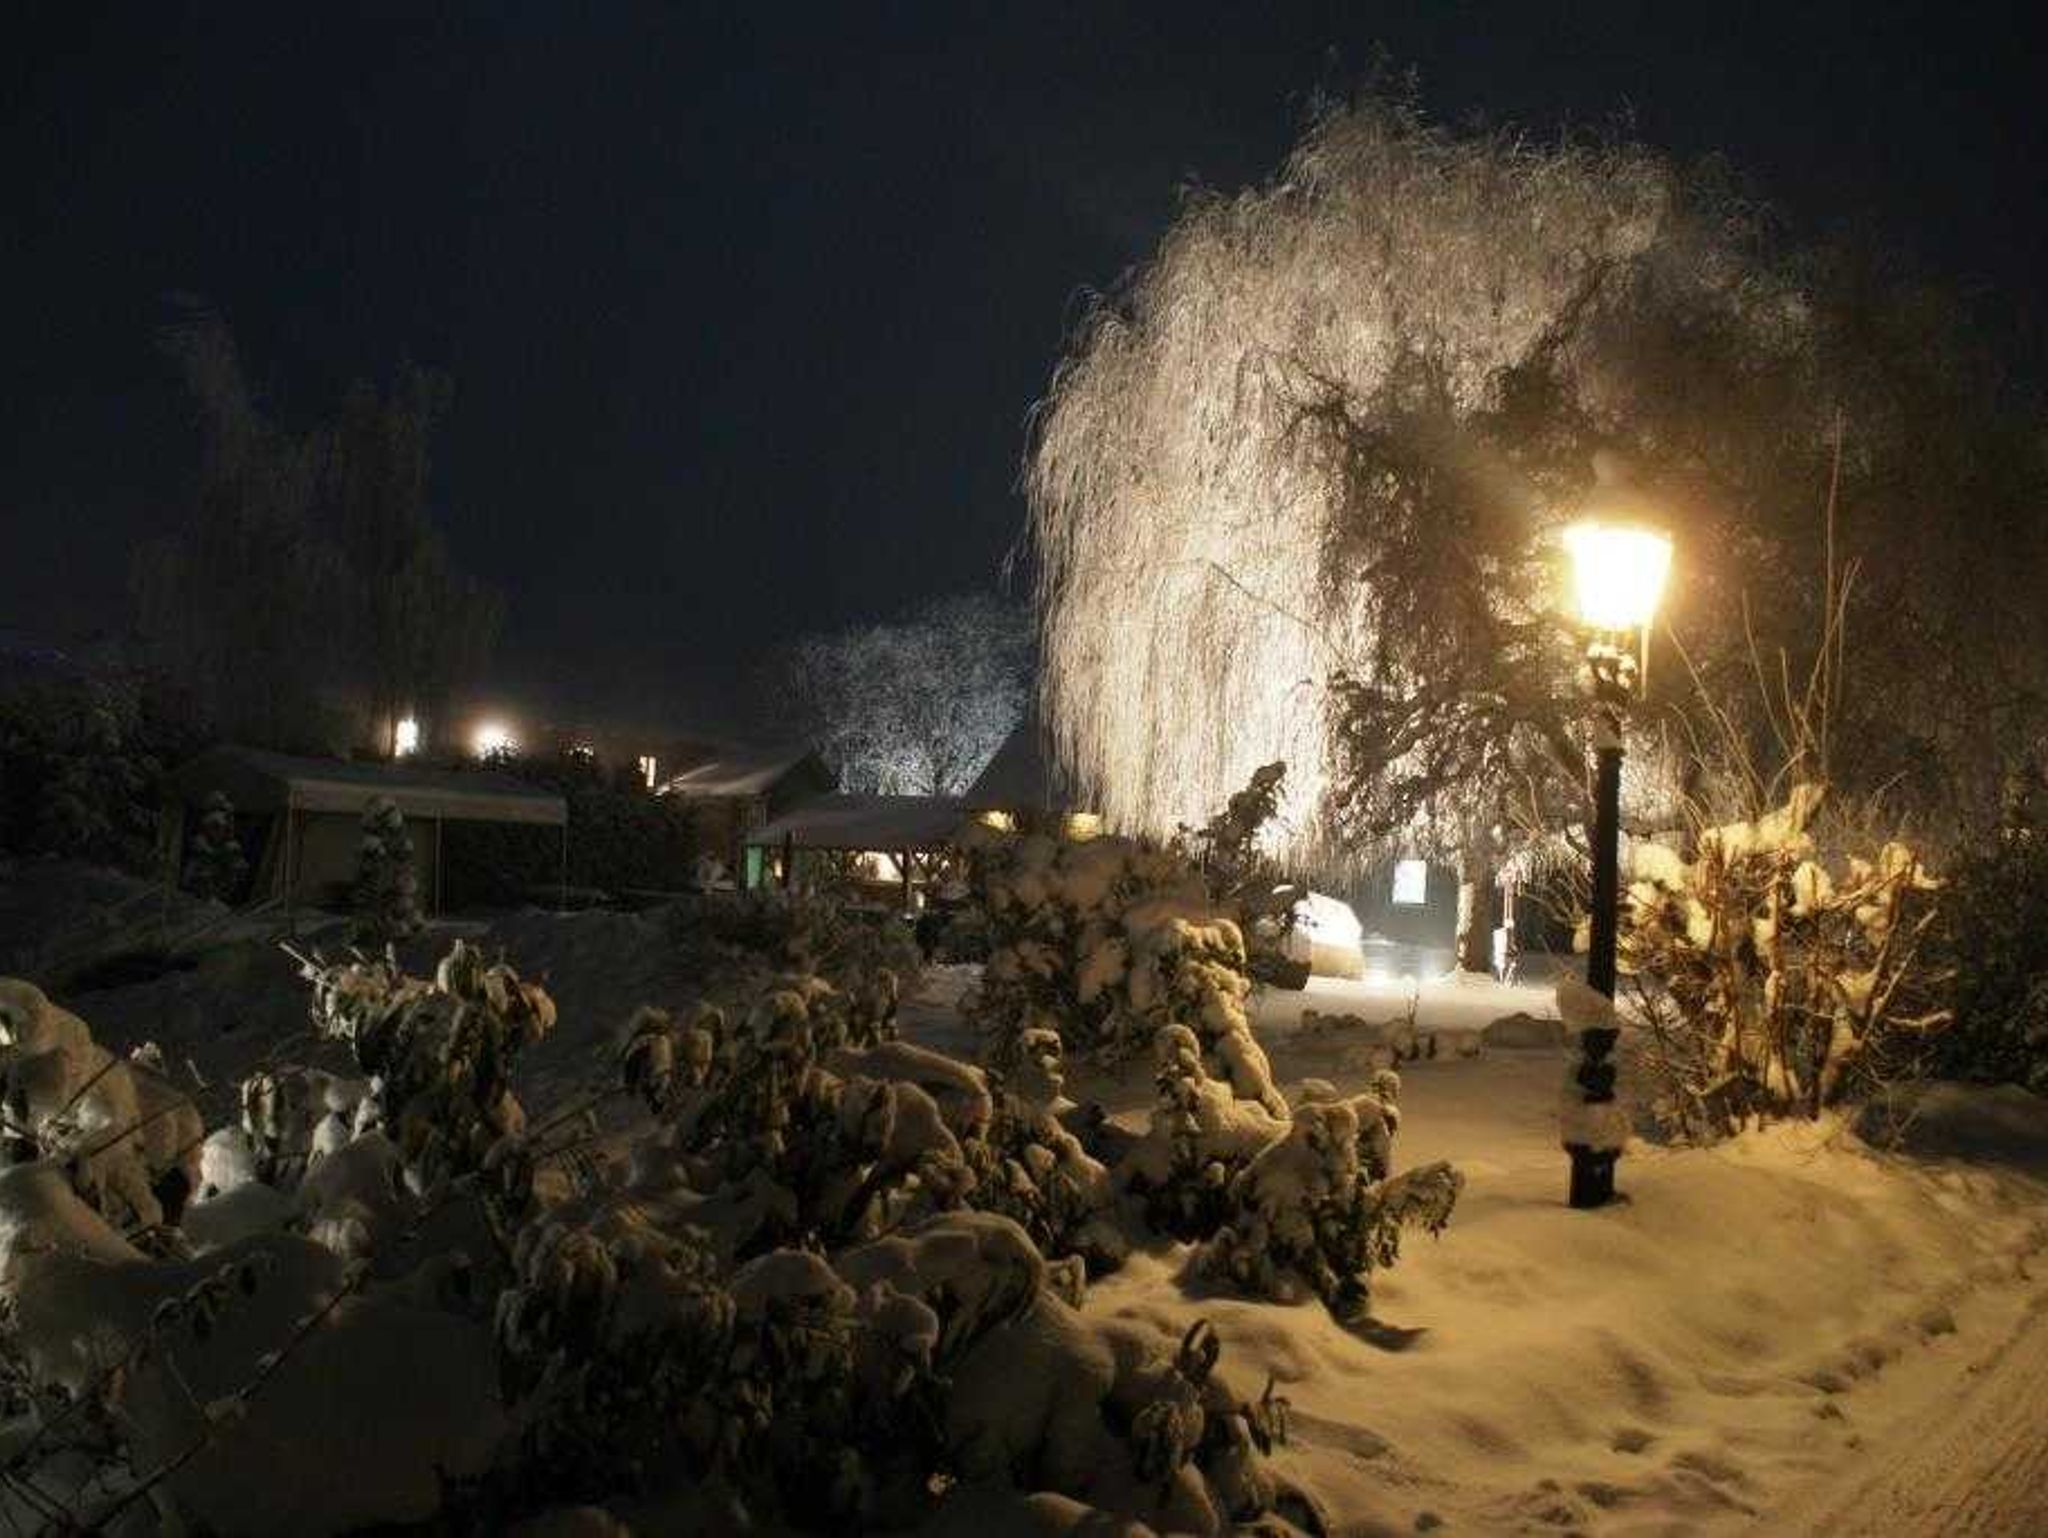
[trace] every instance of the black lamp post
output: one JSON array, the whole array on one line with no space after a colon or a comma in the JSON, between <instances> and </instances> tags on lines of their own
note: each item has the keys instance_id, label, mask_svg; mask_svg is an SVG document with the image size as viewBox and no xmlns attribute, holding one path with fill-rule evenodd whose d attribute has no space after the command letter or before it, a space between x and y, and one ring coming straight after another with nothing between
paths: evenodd
<instances>
[{"instance_id":1,"label":"black lamp post","mask_svg":"<svg viewBox=\"0 0 2048 1538\"><path fill-rule=\"evenodd\" d=\"M1580 620L1588 633L1585 678L1592 701L1595 758L1590 923L1586 984L1610 1002L1616 993L1619 904L1619 810L1624 714L1640 688L1639 657L1668 572L1671 549L1669 538L1637 523L1588 519L1566 530ZM1599 1018L1581 1023L1573 1081L1578 1091L1578 1107L1566 1117L1565 1146L1571 1160L1570 1206L1595 1208L1612 1201L1622 1140L1613 1055L1620 1034L1609 1003Z\"/></svg>"}]
</instances>

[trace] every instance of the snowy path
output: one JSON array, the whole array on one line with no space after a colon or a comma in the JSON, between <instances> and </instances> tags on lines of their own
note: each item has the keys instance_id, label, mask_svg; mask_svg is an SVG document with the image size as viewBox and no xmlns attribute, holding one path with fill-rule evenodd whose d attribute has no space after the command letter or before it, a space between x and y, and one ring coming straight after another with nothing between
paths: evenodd
<instances>
[{"instance_id":1,"label":"snowy path","mask_svg":"<svg viewBox=\"0 0 2048 1538\"><path fill-rule=\"evenodd\" d=\"M2006 1337L1971 1362L1959 1384L1952 1379L1936 1413L1918 1417L1870 1450L1849 1478L1815 1487L1788 1502L1759 1530L1814 1538L1892 1538L1899 1534L1941 1534L1945 1538L2010 1538L2048 1534L2048 1356L2048 1294L2040 1294Z\"/></svg>"}]
</instances>

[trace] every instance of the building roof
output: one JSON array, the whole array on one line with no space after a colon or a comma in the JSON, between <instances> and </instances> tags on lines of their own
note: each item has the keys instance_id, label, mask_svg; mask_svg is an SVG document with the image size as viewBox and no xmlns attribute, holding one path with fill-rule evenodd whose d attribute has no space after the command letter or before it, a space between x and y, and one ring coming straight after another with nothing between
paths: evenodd
<instances>
[{"instance_id":1,"label":"building roof","mask_svg":"<svg viewBox=\"0 0 2048 1538\"><path fill-rule=\"evenodd\" d=\"M786 842L794 848L832 850L918 850L936 848L950 843L968 814L963 798L944 796L829 794L810 799L777 818L747 833L745 843L751 846L782 847Z\"/></svg>"},{"instance_id":2,"label":"building roof","mask_svg":"<svg viewBox=\"0 0 2048 1538\"><path fill-rule=\"evenodd\" d=\"M556 825L567 823L565 799L499 772L483 770L437 770L383 762L344 761L296 756L227 744L207 751L174 771L170 781L182 796L192 801L220 789L242 812L293 810L360 814L374 797L388 797L408 817Z\"/></svg>"},{"instance_id":3,"label":"building roof","mask_svg":"<svg viewBox=\"0 0 2048 1538\"><path fill-rule=\"evenodd\" d=\"M785 777L815 756L808 747L786 747L729 749L710 760L691 767L664 782L663 793L692 797L737 797L764 794Z\"/></svg>"},{"instance_id":4,"label":"building roof","mask_svg":"<svg viewBox=\"0 0 2048 1538\"><path fill-rule=\"evenodd\" d=\"M1061 814L1090 808L1088 799L1080 794L1075 780L1058 764L1035 710L1026 714L968 790L964 800L969 811L996 810Z\"/></svg>"}]
</instances>

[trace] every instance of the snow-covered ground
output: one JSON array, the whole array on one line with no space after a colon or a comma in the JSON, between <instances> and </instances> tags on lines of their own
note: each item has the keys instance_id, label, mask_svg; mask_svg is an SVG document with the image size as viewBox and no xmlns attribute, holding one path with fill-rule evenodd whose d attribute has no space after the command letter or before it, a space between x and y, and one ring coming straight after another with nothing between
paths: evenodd
<instances>
[{"instance_id":1,"label":"snow-covered ground","mask_svg":"<svg viewBox=\"0 0 2048 1538\"><path fill-rule=\"evenodd\" d=\"M1714 1151L1632 1149L1621 1170L1628 1203L1591 1214L1569 1211L1553 1116L1565 1055L1546 1031L1550 989L1438 976L1415 991L1415 1028L1439 1053L1405 1066L1397 1162L1455 1161L1468 1185L1442 1240L1411 1239L1401 1264L1377 1277L1371 1325L1343 1329L1315 1302L1290 1307L1201 1294L1182 1283L1186 1247L1156 1242L1090 1288L1088 1310L1147 1323L1175 1341L1195 1318L1209 1317L1223 1337L1222 1373L1249 1398L1273 1375L1294 1412L1280 1467L1326 1502L1342 1532L2048 1534L2048 1287L2035 1278L2048 1245L2048 1104L2020 1092L1934 1090L1907 1131L1914 1154L1875 1152L1839 1122L1754 1133ZM564 1024L529 1067L539 1105L612 1068L612 1037L634 1003L666 1001L677 980L660 926L639 915L529 915L501 919L486 936L555 988ZM151 1036L218 1085L304 1027L304 994L287 959L254 938L212 950L194 967L70 1001L117 1047ZM1256 1023L1285 1090L1311 1077L1357 1088L1406 1026L1412 987L1397 974L1260 996ZM972 1054L958 1005L975 969L939 968L903 1014L912 1038ZM1135 1129L1153 1095L1146 1063L1110 1075L1073 1069L1068 1088Z\"/></svg>"},{"instance_id":2,"label":"snow-covered ground","mask_svg":"<svg viewBox=\"0 0 2048 1538\"><path fill-rule=\"evenodd\" d=\"M1315 1302L1289 1307L1193 1293L1181 1284L1186 1247L1157 1244L1090 1288L1088 1309L1149 1322L1172 1337L1205 1316L1223 1337L1223 1371L1251 1397L1272 1373L1293 1406L1293 1436L1280 1464L1325 1501L1345 1532L1826 1533L2048 1533L2048 1287L2035 1277L2048 1237L2048 1107L2030 1097L1942 1090L1925 1109L1917 1140L1930 1147L1971 1147L1975 1160L1875 1152L1838 1121L1753 1133L1714 1151L1632 1148L1621 1169L1627 1203L1589 1214L1565 1207L1566 1161L1556 1145L1554 1109L1565 1060L1559 1048L1488 1049L1405 1065L1398 1162L1455 1161L1469 1184L1442 1240L1411 1240L1400 1265L1376 1279L1373 1325L1349 1331ZM1379 1055L1365 1030L1300 1027L1303 1014L1405 1017L1410 991L1398 982L1315 982L1305 994L1265 994L1258 1024L1284 1088L1310 1076L1356 1084ZM1456 978L1421 985L1416 1025L1459 1039L1503 1015L1552 1015L1548 990ZM1075 1073L1069 1087L1135 1127L1150 1101L1146 1068L1111 1077ZM961 1046L953 1004L970 973L941 974L910 1016L913 1033Z\"/></svg>"}]
</instances>

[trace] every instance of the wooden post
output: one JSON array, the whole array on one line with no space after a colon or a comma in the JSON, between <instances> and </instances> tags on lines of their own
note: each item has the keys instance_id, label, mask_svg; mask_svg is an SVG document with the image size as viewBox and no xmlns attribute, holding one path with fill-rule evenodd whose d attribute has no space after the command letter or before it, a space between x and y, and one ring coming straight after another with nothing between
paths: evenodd
<instances>
[{"instance_id":1,"label":"wooden post","mask_svg":"<svg viewBox=\"0 0 2048 1538\"><path fill-rule=\"evenodd\" d=\"M783 843L782 886L787 891L793 887L794 875L794 846L793 829L785 832Z\"/></svg>"},{"instance_id":2,"label":"wooden post","mask_svg":"<svg viewBox=\"0 0 2048 1538\"><path fill-rule=\"evenodd\" d=\"M434 831L433 854L434 868L432 894L433 915L438 918L441 914L442 906L442 830L443 818L438 814L434 820Z\"/></svg>"},{"instance_id":3,"label":"wooden post","mask_svg":"<svg viewBox=\"0 0 2048 1538\"><path fill-rule=\"evenodd\" d=\"M898 852L900 868L903 907L906 915L914 911L913 894L913 878L912 853L907 849Z\"/></svg>"}]
</instances>

